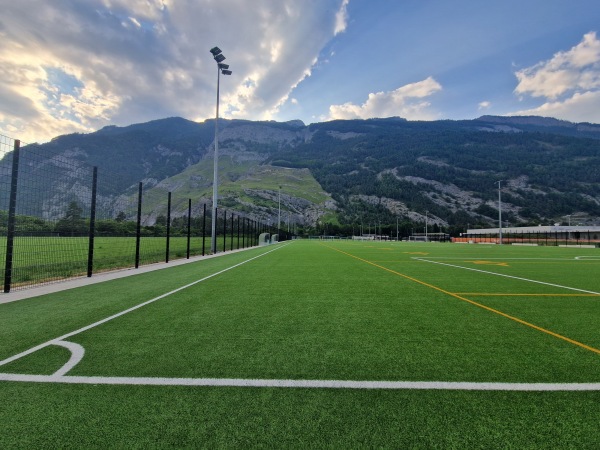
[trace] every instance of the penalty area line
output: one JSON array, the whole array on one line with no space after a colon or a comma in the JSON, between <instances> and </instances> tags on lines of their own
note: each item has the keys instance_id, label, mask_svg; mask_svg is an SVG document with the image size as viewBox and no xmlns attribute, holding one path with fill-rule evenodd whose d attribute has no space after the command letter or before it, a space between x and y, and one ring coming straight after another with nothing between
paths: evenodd
<instances>
[{"instance_id":1,"label":"penalty area line","mask_svg":"<svg viewBox=\"0 0 600 450\"><path fill-rule=\"evenodd\" d=\"M307 380L273 379L180 378L140 377L63 376L50 375L6 374L0 373L0 381L73 384L159 386L218 387L282 388L324 389L401 390L457 390L480 391L600 391L600 383L518 383L496 382L455 382L433 381L365 381L343 380Z\"/></svg>"},{"instance_id":2,"label":"penalty area line","mask_svg":"<svg viewBox=\"0 0 600 450\"><path fill-rule=\"evenodd\" d=\"M586 290L557 284L539 281L511 275L493 272L484 270L461 266L453 264L445 263L437 261L433 261L429 258L414 257L413 259L419 261L434 264L450 267L471 271L507 278L514 279L531 283L539 284L554 287L560 288L568 290L580 292L588 294L600 296L600 292Z\"/></svg>"}]
</instances>

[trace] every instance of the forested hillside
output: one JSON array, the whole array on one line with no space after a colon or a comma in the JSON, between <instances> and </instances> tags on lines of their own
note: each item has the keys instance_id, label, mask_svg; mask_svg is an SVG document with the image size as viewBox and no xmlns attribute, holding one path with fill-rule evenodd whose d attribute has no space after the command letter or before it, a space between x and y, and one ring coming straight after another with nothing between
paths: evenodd
<instances>
[{"instance_id":1,"label":"forested hillside","mask_svg":"<svg viewBox=\"0 0 600 450\"><path fill-rule=\"evenodd\" d=\"M574 129L531 125L520 128L494 125L484 120L474 121L409 122L395 119L361 121L339 121L310 125L313 134L310 142L277 154L273 158L272 164L293 167L308 167L326 191L332 193L340 208L340 220L346 223L360 221L368 210L368 219L392 223L399 212L409 218L412 211L422 215L427 211L442 223L459 226L493 223L497 218L498 180L502 189L502 200L506 220L514 224L561 221L562 216L583 212L596 220L600 213L600 141L591 137L576 137L554 133L577 134ZM589 126L585 136L600 137L600 127Z\"/></svg>"},{"instance_id":2,"label":"forested hillside","mask_svg":"<svg viewBox=\"0 0 600 450\"><path fill-rule=\"evenodd\" d=\"M565 222L568 215L582 224L600 223L600 125L578 124L538 117L483 117L478 120L415 122L397 118L324 122L307 126L298 121L284 123L223 120L220 124L220 182L224 187L220 194L220 203L234 210L238 209L263 220L274 219L280 198L283 212L302 228L330 232L347 231L359 225L378 225L389 233L400 223L404 230L422 227L427 217L430 224L454 232L477 226L497 225L499 186L505 225L546 224ZM77 200L77 193L85 184L81 176L84 167L98 166L100 174L109 174L112 182L98 187L104 206L135 191L138 182L144 181L145 195L160 197L157 192L173 192L174 204L183 204L190 197L196 202L210 203L211 199L214 120L196 124L178 117L124 127L108 127L88 135L77 134L58 137L46 144L25 146L22 151L43 155L28 167L27 176L38 179L38 188L53 193L52 199L31 203L26 214L43 217L60 216L62 206ZM9 153L0 163L7 168L11 160ZM52 178L44 175L49 170L61 176ZM25 188L19 195L30 195Z\"/></svg>"}]
</instances>

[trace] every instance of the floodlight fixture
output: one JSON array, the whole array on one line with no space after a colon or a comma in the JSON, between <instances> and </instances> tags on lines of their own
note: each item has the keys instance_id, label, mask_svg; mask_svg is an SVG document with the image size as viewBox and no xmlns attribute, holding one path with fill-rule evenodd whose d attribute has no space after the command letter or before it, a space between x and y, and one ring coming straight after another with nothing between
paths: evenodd
<instances>
[{"instance_id":1,"label":"floodlight fixture","mask_svg":"<svg viewBox=\"0 0 600 450\"><path fill-rule=\"evenodd\" d=\"M230 70L224 70L224 69L220 72L224 75L231 75L232 73L232 71Z\"/></svg>"},{"instance_id":2,"label":"floodlight fixture","mask_svg":"<svg viewBox=\"0 0 600 450\"><path fill-rule=\"evenodd\" d=\"M221 53L222 54L215 55L214 58L217 63L220 63L226 59L224 55Z\"/></svg>"},{"instance_id":3,"label":"floodlight fixture","mask_svg":"<svg viewBox=\"0 0 600 450\"><path fill-rule=\"evenodd\" d=\"M229 69L229 65L224 63L218 63L219 70L220 69Z\"/></svg>"},{"instance_id":4,"label":"floodlight fixture","mask_svg":"<svg viewBox=\"0 0 600 450\"><path fill-rule=\"evenodd\" d=\"M214 46L210 51L213 55L215 57L223 52L219 49L219 47Z\"/></svg>"}]
</instances>

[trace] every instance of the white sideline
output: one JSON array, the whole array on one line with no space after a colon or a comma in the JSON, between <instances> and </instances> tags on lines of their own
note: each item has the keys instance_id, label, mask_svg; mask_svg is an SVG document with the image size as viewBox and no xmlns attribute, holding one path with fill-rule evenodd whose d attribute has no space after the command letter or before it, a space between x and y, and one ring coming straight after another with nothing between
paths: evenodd
<instances>
[{"instance_id":1,"label":"white sideline","mask_svg":"<svg viewBox=\"0 0 600 450\"><path fill-rule=\"evenodd\" d=\"M446 266L466 270L513 279L549 286L580 292L597 295L600 295L600 292L590 291L556 284L535 280L504 274L472 268L436 261L419 257L414 257L413 259L424 262Z\"/></svg>"},{"instance_id":2,"label":"white sideline","mask_svg":"<svg viewBox=\"0 0 600 450\"><path fill-rule=\"evenodd\" d=\"M257 246L202 256L193 256L188 259L184 258L173 260L168 263L155 263L141 266L136 269L132 267L128 268L112 270L95 274L91 277L77 277L53 282L49 284L40 285L14 290L8 293L0 292L0 303L7 303L15 301L76 288L131 276L195 262L227 255L234 253L258 248Z\"/></svg>"},{"instance_id":3,"label":"white sideline","mask_svg":"<svg viewBox=\"0 0 600 450\"><path fill-rule=\"evenodd\" d=\"M67 339L82 332L89 330L107 322L136 310L142 307L162 299L190 287L221 274L282 248L289 244L285 244L268 251L215 273L173 290L130 308L110 316L106 318L59 337L46 342L13 356L0 361L0 366L7 364L37 351L50 345L56 344L60 346L59 342Z\"/></svg>"},{"instance_id":4,"label":"white sideline","mask_svg":"<svg viewBox=\"0 0 600 450\"><path fill-rule=\"evenodd\" d=\"M324 389L369 389L392 390L458 390L481 391L527 391L531 392L548 391L600 391L600 383L518 383L484 382L402 381L364 381L342 380L303 380L269 379L235 379L203 378L117 377L83 376L30 375L26 374L6 374L0 373L0 381L74 384L115 385L170 386L219 387L283 388Z\"/></svg>"},{"instance_id":5,"label":"white sideline","mask_svg":"<svg viewBox=\"0 0 600 450\"><path fill-rule=\"evenodd\" d=\"M96 385L178 386L199 387L231 387L276 388L329 389L368 389L391 390L457 390L480 391L526 391L530 392L551 391L600 391L600 383L514 383L492 382L455 382L433 381L382 381L326 380L255 379L217 378L188 378L69 376L64 375L70 370L83 358L84 350L80 345L64 340L68 338L88 330L187 288L282 248L278 247L259 255L159 296L87 326L37 346L0 362L1 366L46 347L50 345L59 345L69 349L73 353L68 362L52 375L40 375L0 373L0 381Z\"/></svg>"}]
</instances>

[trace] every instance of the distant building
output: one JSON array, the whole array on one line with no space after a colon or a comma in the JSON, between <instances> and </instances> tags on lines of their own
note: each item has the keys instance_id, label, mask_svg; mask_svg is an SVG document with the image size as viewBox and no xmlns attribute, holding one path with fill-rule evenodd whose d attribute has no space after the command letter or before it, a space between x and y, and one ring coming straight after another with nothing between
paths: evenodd
<instances>
[{"instance_id":1,"label":"distant building","mask_svg":"<svg viewBox=\"0 0 600 450\"><path fill-rule=\"evenodd\" d=\"M468 229L466 233L461 233L460 237L452 238L452 242L463 243L530 244L545 245L582 245L599 246L600 242L600 226L562 226L557 225L553 226L508 227L501 229L501 237L499 228L476 229Z\"/></svg>"}]
</instances>

